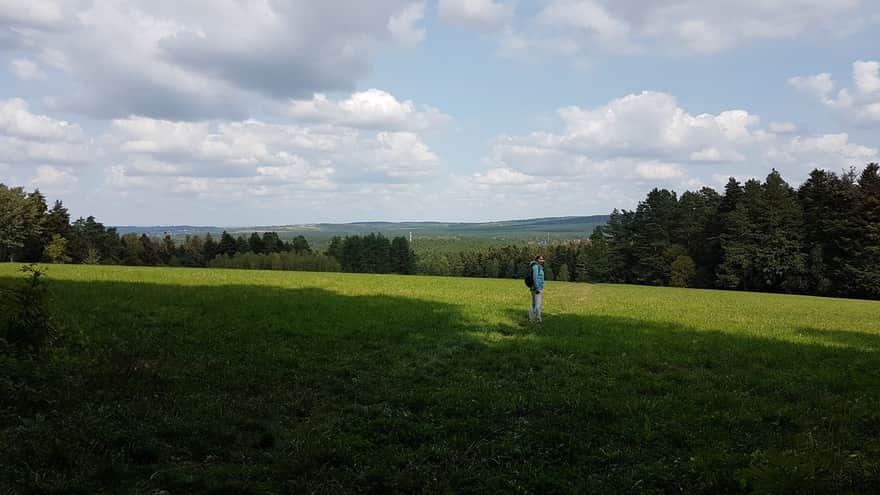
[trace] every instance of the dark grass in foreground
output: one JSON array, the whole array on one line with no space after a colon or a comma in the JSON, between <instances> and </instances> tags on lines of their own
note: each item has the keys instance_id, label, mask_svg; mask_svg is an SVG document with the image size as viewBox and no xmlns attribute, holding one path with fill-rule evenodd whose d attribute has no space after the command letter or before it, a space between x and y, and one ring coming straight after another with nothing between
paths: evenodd
<instances>
[{"instance_id":1,"label":"dark grass in foreground","mask_svg":"<svg viewBox=\"0 0 880 495\"><path fill-rule=\"evenodd\" d=\"M874 493L880 480L880 306L874 302L637 287L549 284L544 326L529 326L524 320L527 295L520 281L265 272L80 267L51 267L54 310L67 334L50 352L32 361L0 355L0 493L307 493L399 492L404 493L750 493ZM0 266L0 285L13 283L15 266Z\"/></svg>"}]
</instances>

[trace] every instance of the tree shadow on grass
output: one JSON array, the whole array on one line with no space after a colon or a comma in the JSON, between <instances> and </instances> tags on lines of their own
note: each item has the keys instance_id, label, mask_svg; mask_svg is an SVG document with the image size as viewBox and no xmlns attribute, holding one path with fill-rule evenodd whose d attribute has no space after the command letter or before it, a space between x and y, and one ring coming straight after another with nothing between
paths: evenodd
<instances>
[{"instance_id":1,"label":"tree shadow on grass","mask_svg":"<svg viewBox=\"0 0 880 495\"><path fill-rule=\"evenodd\" d=\"M876 334L870 334L849 330L802 327L798 329L798 333L807 336L812 337L828 344L842 346L874 352L880 351L880 335Z\"/></svg>"},{"instance_id":2,"label":"tree shadow on grass","mask_svg":"<svg viewBox=\"0 0 880 495\"><path fill-rule=\"evenodd\" d=\"M619 317L568 314L548 315L543 325L525 325L522 311L509 310L506 323L489 325L469 320L458 305L390 296L348 296L316 288L288 289L259 286L183 286L109 282L52 281L55 311L68 335L49 356L36 360L2 357L7 380L0 383L0 443L7 445L0 485L16 493L141 492L164 489L174 493L340 493L373 492L481 493L676 492L737 493L764 489L771 492L870 492L880 475L880 392L875 338L868 335L850 347L807 345Z\"/></svg>"}]
</instances>

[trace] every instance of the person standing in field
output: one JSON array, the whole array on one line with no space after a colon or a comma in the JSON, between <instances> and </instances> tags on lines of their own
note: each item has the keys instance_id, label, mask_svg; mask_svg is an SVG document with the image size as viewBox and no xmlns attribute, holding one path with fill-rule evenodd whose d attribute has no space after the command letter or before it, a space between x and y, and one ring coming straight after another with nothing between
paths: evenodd
<instances>
[{"instance_id":1,"label":"person standing in field","mask_svg":"<svg viewBox=\"0 0 880 495\"><path fill-rule=\"evenodd\" d=\"M530 322L542 322L541 308L542 298L542 294L544 287L544 259L543 255L538 255L530 264L531 285L529 285L531 294L531 303L529 313L529 318Z\"/></svg>"}]
</instances>

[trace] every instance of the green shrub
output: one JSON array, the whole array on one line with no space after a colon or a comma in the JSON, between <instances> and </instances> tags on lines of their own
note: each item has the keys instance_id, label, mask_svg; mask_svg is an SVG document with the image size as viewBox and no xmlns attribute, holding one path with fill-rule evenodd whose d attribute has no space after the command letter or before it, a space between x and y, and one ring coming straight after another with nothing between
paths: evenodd
<instances>
[{"instance_id":1,"label":"green shrub","mask_svg":"<svg viewBox=\"0 0 880 495\"><path fill-rule=\"evenodd\" d=\"M676 287L687 287L691 286L696 273L695 263L691 257L686 255L680 255L676 257L671 266L671 272L670 285Z\"/></svg>"},{"instance_id":2,"label":"green shrub","mask_svg":"<svg viewBox=\"0 0 880 495\"><path fill-rule=\"evenodd\" d=\"M48 293L45 281L45 272L34 265L28 265L21 268L22 272L29 274L26 284L9 289L2 289L2 312L3 318L0 322L0 337L4 341L2 347L9 346L28 349L34 351L39 351L54 338L57 332L48 308Z\"/></svg>"}]
</instances>

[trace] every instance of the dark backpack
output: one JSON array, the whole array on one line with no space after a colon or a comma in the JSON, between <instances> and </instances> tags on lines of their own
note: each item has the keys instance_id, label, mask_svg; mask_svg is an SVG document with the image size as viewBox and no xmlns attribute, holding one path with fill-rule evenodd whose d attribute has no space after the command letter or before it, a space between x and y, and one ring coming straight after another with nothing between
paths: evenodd
<instances>
[{"instance_id":1,"label":"dark backpack","mask_svg":"<svg viewBox=\"0 0 880 495\"><path fill-rule=\"evenodd\" d=\"M527 273L524 278L524 282L527 287L532 288L534 285L533 268L534 262L533 262L531 263L530 263L528 268Z\"/></svg>"}]
</instances>

